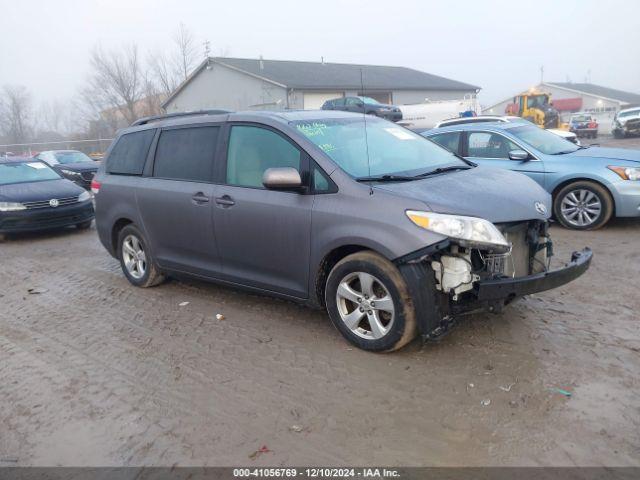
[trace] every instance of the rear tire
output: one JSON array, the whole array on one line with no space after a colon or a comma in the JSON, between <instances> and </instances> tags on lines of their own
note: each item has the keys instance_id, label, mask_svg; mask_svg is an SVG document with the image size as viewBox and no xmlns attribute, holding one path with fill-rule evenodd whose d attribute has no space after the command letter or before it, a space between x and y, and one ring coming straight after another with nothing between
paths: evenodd
<instances>
[{"instance_id":1,"label":"rear tire","mask_svg":"<svg viewBox=\"0 0 640 480\"><path fill-rule=\"evenodd\" d=\"M330 319L334 325L349 342L362 349L372 351L391 351L399 349L414 339L417 334L417 325L415 312L407 284L395 265L380 255L370 251L364 251L347 256L336 264L329 274L325 291L325 300Z\"/></svg>"},{"instance_id":2,"label":"rear tire","mask_svg":"<svg viewBox=\"0 0 640 480\"><path fill-rule=\"evenodd\" d=\"M605 187L595 182L589 181L579 181L568 184L555 194L553 206L555 219L566 228L578 230L597 230L606 224L612 216L614 209L613 199Z\"/></svg>"},{"instance_id":3,"label":"rear tire","mask_svg":"<svg viewBox=\"0 0 640 480\"><path fill-rule=\"evenodd\" d=\"M146 240L138 228L131 224L124 227L120 232L118 236L118 249L117 253L124 274L132 285L144 288L155 286L163 282L165 278L156 265Z\"/></svg>"}]
</instances>

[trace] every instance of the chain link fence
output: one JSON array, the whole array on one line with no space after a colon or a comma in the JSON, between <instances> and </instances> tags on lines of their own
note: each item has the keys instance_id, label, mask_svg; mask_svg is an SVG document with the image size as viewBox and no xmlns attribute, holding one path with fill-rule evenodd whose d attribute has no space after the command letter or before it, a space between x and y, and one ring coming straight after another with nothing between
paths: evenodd
<instances>
[{"instance_id":1,"label":"chain link fence","mask_svg":"<svg viewBox=\"0 0 640 480\"><path fill-rule=\"evenodd\" d=\"M16 144L0 144L0 157L19 156L33 156L43 151L52 150L78 150L94 158L101 158L108 148L113 139L108 138L106 139L70 140L59 141Z\"/></svg>"}]
</instances>

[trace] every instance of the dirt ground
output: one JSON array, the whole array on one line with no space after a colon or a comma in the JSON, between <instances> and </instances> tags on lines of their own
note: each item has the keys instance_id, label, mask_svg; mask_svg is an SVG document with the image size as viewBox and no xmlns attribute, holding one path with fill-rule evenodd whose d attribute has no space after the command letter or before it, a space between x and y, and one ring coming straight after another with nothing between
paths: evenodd
<instances>
[{"instance_id":1,"label":"dirt ground","mask_svg":"<svg viewBox=\"0 0 640 480\"><path fill-rule=\"evenodd\" d=\"M393 354L370 354L350 347L330 324L325 314L290 303L209 284L173 281L153 289L136 289L127 283L117 263L101 248L94 229L12 237L0 246L0 466L31 465L385 465L389 466L510 465L640 465L640 344L638 278L640 270L640 220L617 220L599 232L575 232L552 227L558 261L568 259L572 250L590 246L595 251L593 266L585 276L562 288L524 299L498 315L471 315L448 336L433 345L416 342ZM264 445L270 452L252 456ZM28 294L29 288L40 288L42 293Z\"/></svg>"}]
</instances>

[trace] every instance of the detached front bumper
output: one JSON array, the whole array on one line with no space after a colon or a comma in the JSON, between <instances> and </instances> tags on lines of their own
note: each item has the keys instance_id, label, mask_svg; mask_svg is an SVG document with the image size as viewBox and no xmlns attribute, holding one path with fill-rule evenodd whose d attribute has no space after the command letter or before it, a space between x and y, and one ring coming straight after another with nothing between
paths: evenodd
<instances>
[{"instance_id":1,"label":"detached front bumper","mask_svg":"<svg viewBox=\"0 0 640 480\"><path fill-rule=\"evenodd\" d=\"M573 281L586 272L590 265L593 254L588 247L581 251L577 251L572 254L571 261L562 268L556 270L515 278L505 278L486 280L478 282L474 290L474 294L479 302L492 302L500 300L507 302L515 298L552 289Z\"/></svg>"}]
</instances>

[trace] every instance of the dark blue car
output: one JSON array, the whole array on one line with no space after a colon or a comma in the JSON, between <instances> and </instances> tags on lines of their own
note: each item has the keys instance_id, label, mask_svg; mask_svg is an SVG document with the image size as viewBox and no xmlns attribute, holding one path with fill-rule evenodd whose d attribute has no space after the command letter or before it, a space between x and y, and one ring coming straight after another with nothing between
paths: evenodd
<instances>
[{"instance_id":1,"label":"dark blue car","mask_svg":"<svg viewBox=\"0 0 640 480\"><path fill-rule=\"evenodd\" d=\"M9 159L0 159L0 238L6 234L72 226L82 229L90 228L94 213L91 194L71 181L65 179L43 162L26 158L13 158Z\"/></svg>"}]
</instances>

